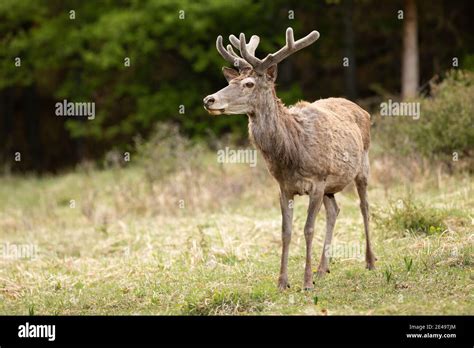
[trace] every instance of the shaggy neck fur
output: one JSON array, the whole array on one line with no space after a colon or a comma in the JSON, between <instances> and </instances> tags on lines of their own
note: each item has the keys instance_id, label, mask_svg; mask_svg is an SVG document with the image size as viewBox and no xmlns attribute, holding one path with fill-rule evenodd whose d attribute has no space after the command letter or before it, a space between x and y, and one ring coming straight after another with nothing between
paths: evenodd
<instances>
[{"instance_id":1,"label":"shaggy neck fur","mask_svg":"<svg viewBox=\"0 0 474 348\"><path fill-rule=\"evenodd\" d=\"M303 147L305 136L303 127L299 118L288 110L277 96L273 87L264 90L256 96L253 107L254 112L249 114L249 131L250 137L254 144L262 153L265 159L273 169L282 168L299 171L305 156L306 151Z\"/></svg>"}]
</instances>

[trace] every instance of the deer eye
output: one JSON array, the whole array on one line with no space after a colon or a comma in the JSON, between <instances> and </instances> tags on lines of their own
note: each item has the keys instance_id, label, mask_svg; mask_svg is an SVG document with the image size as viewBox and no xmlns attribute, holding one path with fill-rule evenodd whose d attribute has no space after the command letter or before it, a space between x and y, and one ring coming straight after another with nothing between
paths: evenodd
<instances>
[{"instance_id":1,"label":"deer eye","mask_svg":"<svg viewBox=\"0 0 474 348\"><path fill-rule=\"evenodd\" d=\"M250 88L251 88L255 85L254 84L253 82L247 82L246 84L245 82L245 87Z\"/></svg>"}]
</instances>

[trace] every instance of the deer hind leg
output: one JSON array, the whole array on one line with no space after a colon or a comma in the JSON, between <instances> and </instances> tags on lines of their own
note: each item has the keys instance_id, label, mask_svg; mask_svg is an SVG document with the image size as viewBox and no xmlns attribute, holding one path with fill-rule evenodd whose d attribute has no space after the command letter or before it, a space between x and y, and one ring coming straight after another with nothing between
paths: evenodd
<instances>
[{"instance_id":1,"label":"deer hind leg","mask_svg":"<svg viewBox=\"0 0 474 348\"><path fill-rule=\"evenodd\" d=\"M333 231L335 225L336 219L338 215L340 210L338 206L335 198L333 194L323 196L323 202L325 207L326 213L326 234L322 253L320 263L318 267L317 276L321 277L330 272L329 269L329 260L330 246L332 241Z\"/></svg>"},{"instance_id":2,"label":"deer hind leg","mask_svg":"<svg viewBox=\"0 0 474 348\"><path fill-rule=\"evenodd\" d=\"M278 281L278 286L280 290L284 290L290 287L288 280L288 263L289 247L291 239L292 224L293 212L293 200L294 196L288 194L281 188L280 200L282 217L282 251L280 273Z\"/></svg>"},{"instance_id":3,"label":"deer hind leg","mask_svg":"<svg viewBox=\"0 0 474 348\"><path fill-rule=\"evenodd\" d=\"M375 269L375 261L377 260L372 250L369 232L369 207L367 197L367 175L363 175L356 177L355 181L358 193L360 200L360 208L362 215L364 223L365 234L366 238L366 265L369 270Z\"/></svg>"},{"instance_id":4,"label":"deer hind leg","mask_svg":"<svg viewBox=\"0 0 474 348\"><path fill-rule=\"evenodd\" d=\"M312 243L314 232L314 225L315 219L319 211L323 201L324 193L324 187L318 188L310 194L308 210L308 214L304 230L305 239L306 243L306 259L304 281L304 289L309 290L313 288L313 282L312 259Z\"/></svg>"}]
</instances>

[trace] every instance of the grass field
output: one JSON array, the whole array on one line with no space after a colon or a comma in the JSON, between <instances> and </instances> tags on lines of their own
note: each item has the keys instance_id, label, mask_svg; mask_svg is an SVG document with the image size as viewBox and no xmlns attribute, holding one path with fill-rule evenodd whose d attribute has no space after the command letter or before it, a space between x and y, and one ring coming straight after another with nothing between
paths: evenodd
<instances>
[{"instance_id":1,"label":"grass field","mask_svg":"<svg viewBox=\"0 0 474 348\"><path fill-rule=\"evenodd\" d=\"M386 183L387 176L374 166L374 178L369 190L374 248L378 261L376 271L365 270L363 226L354 187L336 196L341 211L335 227L334 250L344 251L331 259L331 273L316 281L314 291L302 291L304 263L304 225L307 197L296 198L293 237L290 251L289 276L292 287L283 293L277 290L280 250L280 215L277 186L263 167L260 156L257 168L239 164L218 165L213 157L208 157L199 168L187 167L162 178L151 178L143 166L98 170L80 167L76 172L53 177L25 177L3 176L0 181L0 313L28 315L51 314L172 314L198 315L226 314L292 314L315 315L358 314L474 314L472 259L474 193L470 175L430 175ZM323 209L316 220L314 268L319 260L324 232L324 213ZM17 255L21 246L27 255Z\"/></svg>"}]
</instances>

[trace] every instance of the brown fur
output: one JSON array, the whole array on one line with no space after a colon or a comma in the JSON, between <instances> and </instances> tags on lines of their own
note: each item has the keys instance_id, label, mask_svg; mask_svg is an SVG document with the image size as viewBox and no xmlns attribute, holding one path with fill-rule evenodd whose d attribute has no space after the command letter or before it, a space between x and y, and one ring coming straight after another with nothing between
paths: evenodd
<instances>
[{"instance_id":1,"label":"brown fur","mask_svg":"<svg viewBox=\"0 0 474 348\"><path fill-rule=\"evenodd\" d=\"M313 103L300 102L287 109L280 100L271 98L267 95L260 99L256 99L254 107L256 111L254 116L250 117L249 132L251 140L262 153L266 161L270 172L280 184L293 194L308 194L312 189L314 181L326 180L325 193L337 193L354 180L356 176L364 170L362 159L370 144L370 115L355 104L345 99L339 98L332 98L319 100Z\"/></svg>"}]
</instances>

